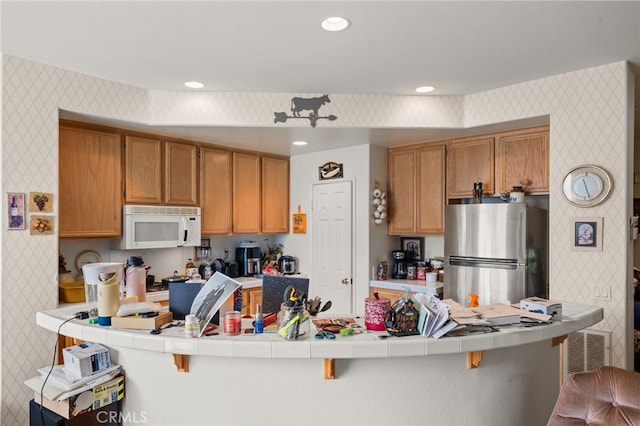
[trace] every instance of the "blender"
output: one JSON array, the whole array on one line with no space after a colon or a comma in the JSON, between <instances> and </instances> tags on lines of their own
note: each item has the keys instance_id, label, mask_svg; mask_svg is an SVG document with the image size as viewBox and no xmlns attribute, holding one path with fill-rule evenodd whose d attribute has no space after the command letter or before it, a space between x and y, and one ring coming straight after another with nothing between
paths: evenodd
<instances>
[{"instance_id":1,"label":"blender","mask_svg":"<svg viewBox=\"0 0 640 426\"><path fill-rule=\"evenodd\" d=\"M208 280L211 276L213 272L212 265L212 256L211 247L202 246L197 248L196 249L196 259L199 265L198 268L198 272L202 279Z\"/></svg>"}]
</instances>

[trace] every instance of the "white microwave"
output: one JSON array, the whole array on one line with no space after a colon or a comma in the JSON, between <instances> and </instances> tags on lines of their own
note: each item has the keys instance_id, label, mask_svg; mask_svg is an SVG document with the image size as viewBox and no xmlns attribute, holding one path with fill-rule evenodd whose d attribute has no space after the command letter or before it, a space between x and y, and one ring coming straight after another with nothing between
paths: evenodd
<instances>
[{"instance_id":1,"label":"white microwave","mask_svg":"<svg viewBox=\"0 0 640 426\"><path fill-rule=\"evenodd\" d=\"M200 246L201 242L201 207L148 206L138 205L124 205L123 210L123 238L114 242L113 247L120 249L140 249Z\"/></svg>"}]
</instances>

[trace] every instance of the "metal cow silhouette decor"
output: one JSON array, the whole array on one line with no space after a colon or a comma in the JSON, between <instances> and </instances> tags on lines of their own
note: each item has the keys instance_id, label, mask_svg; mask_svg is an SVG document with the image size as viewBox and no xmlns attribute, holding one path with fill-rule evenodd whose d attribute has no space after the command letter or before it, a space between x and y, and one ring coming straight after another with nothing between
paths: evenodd
<instances>
[{"instance_id":1,"label":"metal cow silhouette decor","mask_svg":"<svg viewBox=\"0 0 640 426\"><path fill-rule=\"evenodd\" d=\"M336 115L319 116L319 109L327 103L331 102L328 95L324 95L319 97L309 98L294 97L291 101L291 115L289 115L285 112L274 112L275 116L274 123L285 122L290 118L293 119L301 118L308 119L312 127L316 127L317 121L320 119L326 119L332 121L337 119ZM308 116L299 114L303 111L310 111Z\"/></svg>"}]
</instances>

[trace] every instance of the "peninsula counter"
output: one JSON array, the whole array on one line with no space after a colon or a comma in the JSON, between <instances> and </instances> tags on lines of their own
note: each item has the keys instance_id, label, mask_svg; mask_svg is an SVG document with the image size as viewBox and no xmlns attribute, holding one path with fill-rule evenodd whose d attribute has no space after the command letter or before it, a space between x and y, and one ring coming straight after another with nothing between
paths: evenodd
<instances>
[{"instance_id":1,"label":"peninsula counter","mask_svg":"<svg viewBox=\"0 0 640 426\"><path fill-rule=\"evenodd\" d=\"M456 425L545 424L558 395L560 356L557 343L568 333L589 327L602 319L603 309L585 305L563 304L563 320L549 325L526 328L508 327L499 332L463 337L426 338L419 336L379 339L380 331L327 340L305 339L298 341L284 341L274 334L185 338L181 328L171 328L153 336L147 331L114 329L88 324L88 320L72 320L61 327L60 334L78 339L97 342L109 347L113 360L122 366L128 379L122 415L133 424L143 416L151 425L187 424L421 424ZM83 307L76 306L38 313L36 319L38 325L55 332L62 323ZM327 360L335 360L335 381L323 378ZM180 372L173 361L187 357L187 372ZM470 358L475 365L480 358L479 368L468 368Z\"/></svg>"}]
</instances>

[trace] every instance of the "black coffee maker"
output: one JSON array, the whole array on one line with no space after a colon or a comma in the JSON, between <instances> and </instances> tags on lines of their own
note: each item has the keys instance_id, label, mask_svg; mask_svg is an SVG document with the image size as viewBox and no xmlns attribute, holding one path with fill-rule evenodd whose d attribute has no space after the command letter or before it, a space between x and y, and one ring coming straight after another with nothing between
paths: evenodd
<instances>
[{"instance_id":1,"label":"black coffee maker","mask_svg":"<svg viewBox=\"0 0 640 426\"><path fill-rule=\"evenodd\" d=\"M392 253L393 262L392 269L392 279L406 279L407 275L407 266L406 255L405 251L399 250L393 250Z\"/></svg>"}]
</instances>

